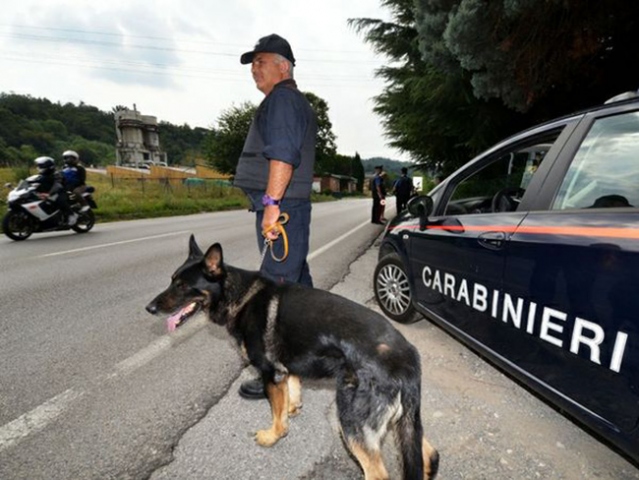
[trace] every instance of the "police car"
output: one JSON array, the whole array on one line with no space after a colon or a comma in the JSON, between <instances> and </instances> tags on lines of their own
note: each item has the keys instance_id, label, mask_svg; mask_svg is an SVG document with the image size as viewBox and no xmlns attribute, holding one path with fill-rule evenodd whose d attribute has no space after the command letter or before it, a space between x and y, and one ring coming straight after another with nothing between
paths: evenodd
<instances>
[{"instance_id":1,"label":"police car","mask_svg":"<svg viewBox=\"0 0 639 480\"><path fill-rule=\"evenodd\" d=\"M410 200L408 208L387 225L374 275L374 290L378 304L387 316L400 323L410 323L424 316L439 325L613 444L639 463L639 97L627 94L625 99L613 99L602 106L545 123L511 137L471 160L425 195Z\"/></svg>"}]
</instances>

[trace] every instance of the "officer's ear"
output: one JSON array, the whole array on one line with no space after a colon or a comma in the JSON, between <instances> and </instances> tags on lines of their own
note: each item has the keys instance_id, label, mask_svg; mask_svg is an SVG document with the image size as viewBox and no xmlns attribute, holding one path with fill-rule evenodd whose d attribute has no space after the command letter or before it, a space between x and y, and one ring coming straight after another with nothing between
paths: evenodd
<instances>
[{"instance_id":1,"label":"officer's ear","mask_svg":"<svg viewBox=\"0 0 639 480\"><path fill-rule=\"evenodd\" d=\"M288 73L290 74L291 65L288 61L284 60L282 60L279 64L279 68L281 73L285 74Z\"/></svg>"}]
</instances>

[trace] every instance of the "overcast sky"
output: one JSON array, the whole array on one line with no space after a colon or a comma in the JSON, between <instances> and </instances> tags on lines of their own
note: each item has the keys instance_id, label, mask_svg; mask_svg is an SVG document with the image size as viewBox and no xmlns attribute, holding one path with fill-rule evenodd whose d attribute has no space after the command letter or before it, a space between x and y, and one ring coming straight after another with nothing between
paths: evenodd
<instances>
[{"instance_id":1,"label":"overcast sky","mask_svg":"<svg viewBox=\"0 0 639 480\"><path fill-rule=\"evenodd\" d=\"M57 102L85 103L109 112L115 105L136 106L140 112L177 125L215 127L217 119L224 110L247 101L258 104L264 96L256 89L250 74L250 67L239 64L239 55L252 49L258 38L276 32L291 43L296 60L295 77L301 90L312 92L327 101L339 152L346 155L360 154L363 159L380 156L401 160L410 158L387 146L380 120L372 111L372 98L382 92L383 82L374 77L374 70L384 64L384 57L378 56L347 23L348 18L372 18L388 20L391 15L375 0L267 0L163 0L140 2L128 0L91 1L86 0L3 0L0 13L0 92L29 95Z\"/></svg>"}]
</instances>

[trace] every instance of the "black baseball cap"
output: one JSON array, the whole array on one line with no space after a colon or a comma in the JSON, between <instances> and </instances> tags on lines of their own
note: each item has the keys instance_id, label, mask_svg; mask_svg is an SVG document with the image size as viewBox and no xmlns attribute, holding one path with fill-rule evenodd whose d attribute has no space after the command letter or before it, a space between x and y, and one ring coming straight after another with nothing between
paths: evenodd
<instances>
[{"instance_id":1,"label":"black baseball cap","mask_svg":"<svg viewBox=\"0 0 639 480\"><path fill-rule=\"evenodd\" d=\"M241 64L248 64L252 62L255 54L263 52L268 53L273 53L281 55L295 65L295 59L292 50L288 41L276 34L273 34L260 38L252 51L242 54L240 60Z\"/></svg>"}]
</instances>

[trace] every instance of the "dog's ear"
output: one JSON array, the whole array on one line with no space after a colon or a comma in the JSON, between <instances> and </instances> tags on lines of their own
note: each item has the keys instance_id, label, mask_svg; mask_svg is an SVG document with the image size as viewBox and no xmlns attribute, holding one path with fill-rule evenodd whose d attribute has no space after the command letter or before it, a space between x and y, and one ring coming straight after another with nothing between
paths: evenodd
<instances>
[{"instance_id":1,"label":"dog's ear","mask_svg":"<svg viewBox=\"0 0 639 480\"><path fill-rule=\"evenodd\" d=\"M217 276L222 274L223 270L223 257L222 248L219 243L216 243L210 247L206 253L204 260L207 270L210 275Z\"/></svg>"},{"instance_id":2,"label":"dog's ear","mask_svg":"<svg viewBox=\"0 0 639 480\"><path fill-rule=\"evenodd\" d=\"M189 259L192 259L199 258L203 257L203 254L196 242L193 234L191 234L189 242Z\"/></svg>"}]
</instances>

